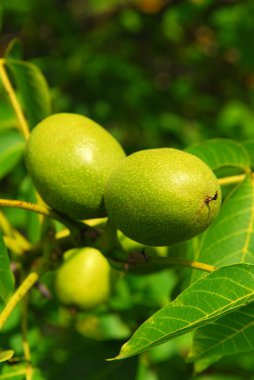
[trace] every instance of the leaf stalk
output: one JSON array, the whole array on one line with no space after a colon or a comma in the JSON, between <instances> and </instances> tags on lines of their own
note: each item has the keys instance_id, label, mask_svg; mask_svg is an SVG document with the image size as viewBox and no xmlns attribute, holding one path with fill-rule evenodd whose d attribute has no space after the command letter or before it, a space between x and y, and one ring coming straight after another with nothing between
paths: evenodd
<instances>
[{"instance_id":1,"label":"leaf stalk","mask_svg":"<svg viewBox=\"0 0 254 380\"><path fill-rule=\"evenodd\" d=\"M71 221L66 217L54 211L53 210L41 205L28 202L19 200L4 199L0 199L0 207L9 207L22 209L36 213L53 219L65 225L69 228L71 227L69 226L75 225L75 221Z\"/></svg>"},{"instance_id":2,"label":"leaf stalk","mask_svg":"<svg viewBox=\"0 0 254 380\"><path fill-rule=\"evenodd\" d=\"M187 260L174 257L160 257L148 256L143 252L135 252L129 255L128 261L123 261L111 259L112 264L116 269L121 270L126 270L127 272L139 274L147 274L152 273L166 269L172 266L180 266L203 271L209 273L214 271L218 268L212 265L196 261Z\"/></svg>"},{"instance_id":3,"label":"leaf stalk","mask_svg":"<svg viewBox=\"0 0 254 380\"><path fill-rule=\"evenodd\" d=\"M39 273L34 271L29 274L21 284L13 295L8 302L4 308L0 315L0 330L2 329L5 323L12 312L16 306L20 301L28 292L38 280L39 278Z\"/></svg>"},{"instance_id":4,"label":"leaf stalk","mask_svg":"<svg viewBox=\"0 0 254 380\"><path fill-rule=\"evenodd\" d=\"M246 175L247 174L241 174L239 175L231 176L220 178L218 180L220 186L228 185L232 184L236 184L243 181L245 179Z\"/></svg>"}]
</instances>

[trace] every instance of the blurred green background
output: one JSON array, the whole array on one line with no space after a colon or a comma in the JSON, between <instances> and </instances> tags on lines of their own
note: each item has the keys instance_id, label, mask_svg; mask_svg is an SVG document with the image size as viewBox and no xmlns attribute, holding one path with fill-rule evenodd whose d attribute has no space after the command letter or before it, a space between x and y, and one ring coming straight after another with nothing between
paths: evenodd
<instances>
[{"instance_id":1,"label":"blurred green background","mask_svg":"<svg viewBox=\"0 0 254 380\"><path fill-rule=\"evenodd\" d=\"M84 114L94 119L112 132L124 146L128 153L139 149L166 146L184 147L205 138L224 137L243 140L254 137L254 115L253 111L254 93L254 1L222 0L218 1L204 0L172 1L160 0L132 0L128 1L112 0L45 0L41 1L27 0L1 0L1 18L2 46L10 38L17 36L22 40L25 59L36 63L42 70L52 90L53 112L71 112Z\"/></svg>"}]
</instances>

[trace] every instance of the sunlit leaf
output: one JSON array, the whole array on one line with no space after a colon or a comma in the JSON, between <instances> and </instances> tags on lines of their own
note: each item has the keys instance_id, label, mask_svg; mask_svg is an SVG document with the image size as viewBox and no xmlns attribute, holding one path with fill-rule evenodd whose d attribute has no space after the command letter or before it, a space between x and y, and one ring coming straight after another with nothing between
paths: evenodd
<instances>
[{"instance_id":1,"label":"sunlit leaf","mask_svg":"<svg viewBox=\"0 0 254 380\"><path fill-rule=\"evenodd\" d=\"M216 170L227 167L235 167L243 170L244 171L248 170L250 166L250 158L247 152L241 144L235 141L227 139L218 139L205 140L202 144L189 147L186 151L193 154L197 156L210 166L212 170L216 171Z\"/></svg>"},{"instance_id":2,"label":"sunlit leaf","mask_svg":"<svg viewBox=\"0 0 254 380\"><path fill-rule=\"evenodd\" d=\"M213 265L219 267L239 262L254 263L254 186L252 178L248 176L242 183L238 185L226 200L222 206L219 216L210 227L202 236L198 245L195 250L195 260ZM194 270L192 276L192 281L197 280L203 273Z\"/></svg>"},{"instance_id":3,"label":"sunlit leaf","mask_svg":"<svg viewBox=\"0 0 254 380\"><path fill-rule=\"evenodd\" d=\"M194 283L183 292L173 301L158 311L140 326L128 342L123 345L120 354L114 359L120 359L128 357L144 351L154 346L167 341L172 338L207 324L212 321L249 303L254 300L254 265L242 264L236 264L234 265L221 268L209 274L205 277Z\"/></svg>"},{"instance_id":4,"label":"sunlit leaf","mask_svg":"<svg viewBox=\"0 0 254 380\"><path fill-rule=\"evenodd\" d=\"M30 123L31 127L34 127L37 123L50 114L51 107L50 102L50 96L48 86L46 81L42 73L38 67L31 63L13 59L6 59L5 62L6 65L13 75L15 83L20 94L24 105L25 113L27 116Z\"/></svg>"},{"instance_id":5,"label":"sunlit leaf","mask_svg":"<svg viewBox=\"0 0 254 380\"><path fill-rule=\"evenodd\" d=\"M193 348L190 354L190 359L194 360L208 357L209 365L213 362L224 356L236 354L254 350L254 304L251 303L234 312L224 316L213 322L207 325L202 327L195 332Z\"/></svg>"},{"instance_id":6,"label":"sunlit leaf","mask_svg":"<svg viewBox=\"0 0 254 380\"><path fill-rule=\"evenodd\" d=\"M7 250L3 241L2 235L0 233L0 297L2 301L6 303L12 294L14 290L14 279L10 266L10 262Z\"/></svg>"},{"instance_id":7,"label":"sunlit leaf","mask_svg":"<svg viewBox=\"0 0 254 380\"><path fill-rule=\"evenodd\" d=\"M25 363L21 363L10 366L6 364L1 368L2 370L0 376L0 380L14 380L12 379L19 380L24 380L25 377L27 372L27 364Z\"/></svg>"},{"instance_id":8,"label":"sunlit leaf","mask_svg":"<svg viewBox=\"0 0 254 380\"><path fill-rule=\"evenodd\" d=\"M14 351L12 350L8 350L0 352L0 363L8 360L13 357L14 353Z\"/></svg>"}]
</instances>

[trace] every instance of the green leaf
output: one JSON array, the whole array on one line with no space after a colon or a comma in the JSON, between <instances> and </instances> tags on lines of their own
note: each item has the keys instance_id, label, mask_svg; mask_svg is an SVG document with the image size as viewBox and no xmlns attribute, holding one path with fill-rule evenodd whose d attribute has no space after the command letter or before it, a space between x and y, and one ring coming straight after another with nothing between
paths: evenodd
<instances>
[{"instance_id":1,"label":"green leaf","mask_svg":"<svg viewBox=\"0 0 254 380\"><path fill-rule=\"evenodd\" d=\"M216 320L214 322L202 327L195 332L193 347L190 353L189 359L194 360L208 357L209 361L209 365L224 356L236 354L254 350L254 304L250 303L236 311Z\"/></svg>"},{"instance_id":2,"label":"green leaf","mask_svg":"<svg viewBox=\"0 0 254 380\"><path fill-rule=\"evenodd\" d=\"M0 354L0 363L8 360L13 357L14 353L14 351L12 350L4 350L6 351L1 351Z\"/></svg>"},{"instance_id":3,"label":"green leaf","mask_svg":"<svg viewBox=\"0 0 254 380\"><path fill-rule=\"evenodd\" d=\"M16 37L12 39L11 39L6 48L4 53L4 57L6 58L21 59L22 55L22 44L20 38Z\"/></svg>"},{"instance_id":4,"label":"green leaf","mask_svg":"<svg viewBox=\"0 0 254 380\"><path fill-rule=\"evenodd\" d=\"M39 215L36 213L29 213L25 212L24 214L23 212L23 221L26 225L27 231L27 238L28 238L30 242L35 242L39 240L41 235L41 224ZM37 202L35 189L32 181L30 176L26 176L20 183L18 195L18 199L22 199L28 202L35 203ZM21 218L21 214L19 210L19 212Z\"/></svg>"},{"instance_id":5,"label":"green leaf","mask_svg":"<svg viewBox=\"0 0 254 380\"><path fill-rule=\"evenodd\" d=\"M13 59L6 59L5 62L6 65L13 75L15 83L23 101L25 112L32 127L34 127L37 123L50 114L51 110L50 95L47 83L42 73L38 67L31 63Z\"/></svg>"},{"instance_id":6,"label":"green leaf","mask_svg":"<svg viewBox=\"0 0 254 380\"><path fill-rule=\"evenodd\" d=\"M7 302L13 293L14 289L14 278L10 268L10 262L8 254L1 233L0 236L0 299L5 303Z\"/></svg>"},{"instance_id":7,"label":"green leaf","mask_svg":"<svg viewBox=\"0 0 254 380\"><path fill-rule=\"evenodd\" d=\"M21 363L10 366L6 364L1 369L0 380L14 380L12 379L19 380L24 380L25 377L27 372L27 364L25 363Z\"/></svg>"},{"instance_id":8,"label":"green leaf","mask_svg":"<svg viewBox=\"0 0 254 380\"><path fill-rule=\"evenodd\" d=\"M195 252L195 260L219 267L239 262L254 263L254 257L253 253L254 249L254 186L252 178L248 177L233 190L222 206L220 213L212 225L203 234L200 240L199 245ZM192 276L192 282L203 276L201 272L193 271Z\"/></svg>"},{"instance_id":9,"label":"green leaf","mask_svg":"<svg viewBox=\"0 0 254 380\"><path fill-rule=\"evenodd\" d=\"M0 106L0 132L4 131L5 130L13 129L16 125L17 124L17 120L14 113L12 108L10 104L8 103L2 103L1 101Z\"/></svg>"},{"instance_id":10,"label":"green leaf","mask_svg":"<svg viewBox=\"0 0 254 380\"><path fill-rule=\"evenodd\" d=\"M167 341L172 338L202 326L253 301L254 299L254 265L242 264L237 264L227 267L221 268L209 274L205 277L194 283L178 296L175 300L164 307L157 312L141 325L128 342L123 345L120 354L114 359L123 359L137 354L157 345Z\"/></svg>"},{"instance_id":11,"label":"green leaf","mask_svg":"<svg viewBox=\"0 0 254 380\"><path fill-rule=\"evenodd\" d=\"M254 139L250 139L252 140L249 140L243 143L243 145L245 149L248 153L251 161L251 166L253 170L254 166Z\"/></svg>"},{"instance_id":12,"label":"green leaf","mask_svg":"<svg viewBox=\"0 0 254 380\"><path fill-rule=\"evenodd\" d=\"M0 179L10 172L16 165L22 157L25 145L25 141L19 133L15 131L8 131L0 134Z\"/></svg>"},{"instance_id":13,"label":"green leaf","mask_svg":"<svg viewBox=\"0 0 254 380\"><path fill-rule=\"evenodd\" d=\"M204 141L202 144L195 146L189 147L186 151L193 154L197 156L201 159L214 171L220 169L227 167L235 167L243 170L244 171L248 171L250 164L250 158L247 152L241 144L235 141L227 139L212 139Z\"/></svg>"},{"instance_id":14,"label":"green leaf","mask_svg":"<svg viewBox=\"0 0 254 380\"><path fill-rule=\"evenodd\" d=\"M221 356L219 355L212 355L203 359L198 360L198 358L194 363L194 370L196 374L203 372L212 364L216 362L221 359Z\"/></svg>"}]
</instances>

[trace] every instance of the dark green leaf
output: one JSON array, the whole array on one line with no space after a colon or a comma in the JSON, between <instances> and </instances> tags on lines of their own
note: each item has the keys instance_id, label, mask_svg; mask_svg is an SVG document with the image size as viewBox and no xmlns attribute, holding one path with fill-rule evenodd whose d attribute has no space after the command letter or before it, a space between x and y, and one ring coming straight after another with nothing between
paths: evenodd
<instances>
[{"instance_id":1,"label":"dark green leaf","mask_svg":"<svg viewBox=\"0 0 254 380\"><path fill-rule=\"evenodd\" d=\"M192 380L244 380L245 378L240 375L236 374L218 374L214 373L216 374L209 374L202 376L200 376L192 378Z\"/></svg>"},{"instance_id":2,"label":"dark green leaf","mask_svg":"<svg viewBox=\"0 0 254 380\"><path fill-rule=\"evenodd\" d=\"M6 58L21 59L22 55L22 44L20 38L16 38L18 37L14 38L9 42L9 43L5 51L4 56Z\"/></svg>"},{"instance_id":3,"label":"dark green leaf","mask_svg":"<svg viewBox=\"0 0 254 380\"><path fill-rule=\"evenodd\" d=\"M0 5L0 31L2 31L3 19L3 8L1 3Z\"/></svg>"},{"instance_id":4,"label":"dark green leaf","mask_svg":"<svg viewBox=\"0 0 254 380\"><path fill-rule=\"evenodd\" d=\"M14 278L10 268L10 262L8 254L1 233L0 236L0 297L2 301L6 303L12 294L14 290Z\"/></svg>"},{"instance_id":5,"label":"dark green leaf","mask_svg":"<svg viewBox=\"0 0 254 380\"><path fill-rule=\"evenodd\" d=\"M167 341L176 336L181 335L187 332L207 324L212 321L249 303L254 300L254 265L242 264L238 264L222 268L213 272L196 282L179 295L175 300L164 307L157 312L141 325L128 342L123 345L120 354L114 359L122 359L137 354L157 345Z\"/></svg>"},{"instance_id":6,"label":"dark green leaf","mask_svg":"<svg viewBox=\"0 0 254 380\"><path fill-rule=\"evenodd\" d=\"M42 73L39 68L31 63L26 62L18 60L10 59L5 60L6 65L13 75L15 83L16 84L24 104L25 112L32 127L34 127L37 123L50 114L51 105L50 104L50 96L48 86L46 81Z\"/></svg>"}]
</instances>

